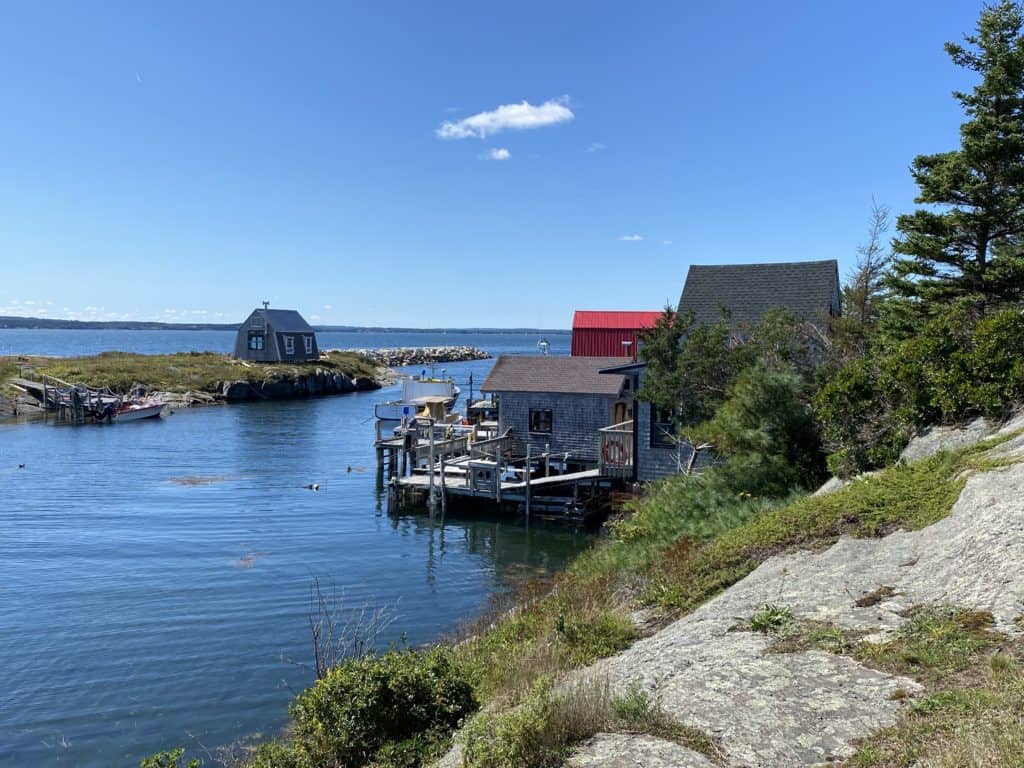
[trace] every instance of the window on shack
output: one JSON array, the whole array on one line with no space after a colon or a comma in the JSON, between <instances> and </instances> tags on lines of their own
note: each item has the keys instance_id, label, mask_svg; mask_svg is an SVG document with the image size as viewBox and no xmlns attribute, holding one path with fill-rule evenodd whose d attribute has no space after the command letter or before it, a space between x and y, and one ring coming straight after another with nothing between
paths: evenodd
<instances>
[{"instance_id":1,"label":"window on shack","mask_svg":"<svg viewBox=\"0 0 1024 768\"><path fill-rule=\"evenodd\" d=\"M290 355L294 355L295 347L294 340L294 336L286 335L283 337L285 350L285 354Z\"/></svg>"},{"instance_id":2,"label":"window on shack","mask_svg":"<svg viewBox=\"0 0 1024 768\"><path fill-rule=\"evenodd\" d=\"M313 337L308 335L303 336L305 354L310 355L313 353Z\"/></svg>"},{"instance_id":3,"label":"window on shack","mask_svg":"<svg viewBox=\"0 0 1024 768\"><path fill-rule=\"evenodd\" d=\"M552 433L552 411L549 409L529 409L529 431L532 433Z\"/></svg>"},{"instance_id":4,"label":"window on shack","mask_svg":"<svg viewBox=\"0 0 1024 768\"><path fill-rule=\"evenodd\" d=\"M672 448L676 447L678 441L677 435L678 420L672 410L660 408L651 405L651 447Z\"/></svg>"},{"instance_id":5,"label":"window on shack","mask_svg":"<svg viewBox=\"0 0 1024 768\"><path fill-rule=\"evenodd\" d=\"M248 337L248 349L256 351L263 350L265 343L265 336L261 333L250 333Z\"/></svg>"}]
</instances>

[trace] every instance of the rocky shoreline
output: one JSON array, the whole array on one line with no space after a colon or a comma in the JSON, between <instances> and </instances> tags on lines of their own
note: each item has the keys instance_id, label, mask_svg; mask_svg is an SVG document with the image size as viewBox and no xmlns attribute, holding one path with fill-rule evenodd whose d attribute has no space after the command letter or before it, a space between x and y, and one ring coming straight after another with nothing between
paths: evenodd
<instances>
[{"instance_id":1,"label":"rocky shoreline","mask_svg":"<svg viewBox=\"0 0 1024 768\"><path fill-rule=\"evenodd\" d=\"M393 380L393 369L405 366L428 365L489 359L493 356L484 350L468 346L430 346L374 349L329 350L323 358L327 363L297 371L268 370L265 380L258 374L252 375L252 365L235 361L218 372L224 377L210 378L206 384L193 385L186 391L177 387L175 380L152 381L141 373L133 379L153 397L160 398L177 408L237 402L296 399L339 395L380 389ZM8 417L34 410L29 400L0 392L0 416ZM370 364L347 373L331 366L329 358L358 355ZM39 364L63 359L23 357L23 361ZM105 370L116 369L119 364L117 359L109 358ZM95 385L85 373L71 377ZM182 361L193 362L199 358L188 354ZM94 361L106 357L101 355L82 359ZM147 356L128 356L143 359Z\"/></svg>"},{"instance_id":2,"label":"rocky shoreline","mask_svg":"<svg viewBox=\"0 0 1024 768\"><path fill-rule=\"evenodd\" d=\"M394 348L337 350L354 353L368 358L381 365L391 368L412 365L425 365L490 359L493 355L481 349L468 346L434 346L430 347L410 347Z\"/></svg>"},{"instance_id":3,"label":"rocky shoreline","mask_svg":"<svg viewBox=\"0 0 1024 768\"><path fill-rule=\"evenodd\" d=\"M215 399L230 402L239 402L260 400L293 399L326 396L376 390L383 386L380 380L364 376L352 377L346 374L318 368L315 372L307 375L259 382L242 381L222 382L214 395Z\"/></svg>"}]
</instances>

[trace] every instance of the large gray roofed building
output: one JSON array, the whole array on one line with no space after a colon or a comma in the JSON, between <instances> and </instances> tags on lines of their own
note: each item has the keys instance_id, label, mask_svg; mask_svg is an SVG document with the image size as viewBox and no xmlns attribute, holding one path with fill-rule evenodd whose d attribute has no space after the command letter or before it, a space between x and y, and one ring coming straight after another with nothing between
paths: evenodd
<instances>
[{"instance_id":1,"label":"large gray roofed building","mask_svg":"<svg viewBox=\"0 0 1024 768\"><path fill-rule=\"evenodd\" d=\"M728 310L730 326L756 325L768 310L785 309L811 323L822 323L830 316L839 315L841 311L837 260L816 261L733 265L691 265L689 269L678 307L679 315L692 312L696 323L714 324L720 320L722 307Z\"/></svg>"},{"instance_id":2,"label":"large gray roofed building","mask_svg":"<svg viewBox=\"0 0 1024 768\"><path fill-rule=\"evenodd\" d=\"M619 357L524 356L517 355L501 355L481 389L485 392L538 392L549 393L619 395L625 378L615 375L602 375L599 370L630 362L629 358Z\"/></svg>"}]
</instances>

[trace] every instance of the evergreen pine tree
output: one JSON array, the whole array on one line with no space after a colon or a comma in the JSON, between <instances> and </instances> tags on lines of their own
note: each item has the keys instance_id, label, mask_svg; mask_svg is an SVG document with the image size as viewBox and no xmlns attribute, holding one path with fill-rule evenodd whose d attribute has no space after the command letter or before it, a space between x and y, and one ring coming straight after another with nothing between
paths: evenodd
<instances>
[{"instance_id":1,"label":"evergreen pine tree","mask_svg":"<svg viewBox=\"0 0 1024 768\"><path fill-rule=\"evenodd\" d=\"M893 288L926 310L939 303L968 297L980 307L1020 297L1024 270L1024 130L1024 13L1019 3L1006 0L984 7L977 25L977 34L965 37L967 46L948 42L945 47L955 64L978 73L982 81L969 92L954 92L968 119L961 127L961 146L958 150L915 157L911 170L920 191L916 201L929 206L898 218Z\"/></svg>"}]
</instances>

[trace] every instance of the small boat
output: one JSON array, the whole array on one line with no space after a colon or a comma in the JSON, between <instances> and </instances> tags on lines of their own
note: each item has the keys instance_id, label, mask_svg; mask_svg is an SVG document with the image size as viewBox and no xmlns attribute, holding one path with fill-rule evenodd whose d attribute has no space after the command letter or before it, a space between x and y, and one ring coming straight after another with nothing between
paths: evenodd
<instances>
[{"instance_id":1,"label":"small boat","mask_svg":"<svg viewBox=\"0 0 1024 768\"><path fill-rule=\"evenodd\" d=\"M450 411L461 393L460 388L455 385L453 380L423 376L402 379L402 399L375 404L375 417L383 421L400 421L404 418L414 418L423 406L423 399L442 397L445 411Z\"/></svg>"},{"instance_id":2,"label":"small boat","mask_svg":"<svg viewBox=\"0 0 1024 768\"><path fill-rule=\"evenodd\" d=\"M109 416L110 422L127 422L160 417L167 403L156 402L154 403L125 403L113 409Z\"/></svg>"}]
</instances>

